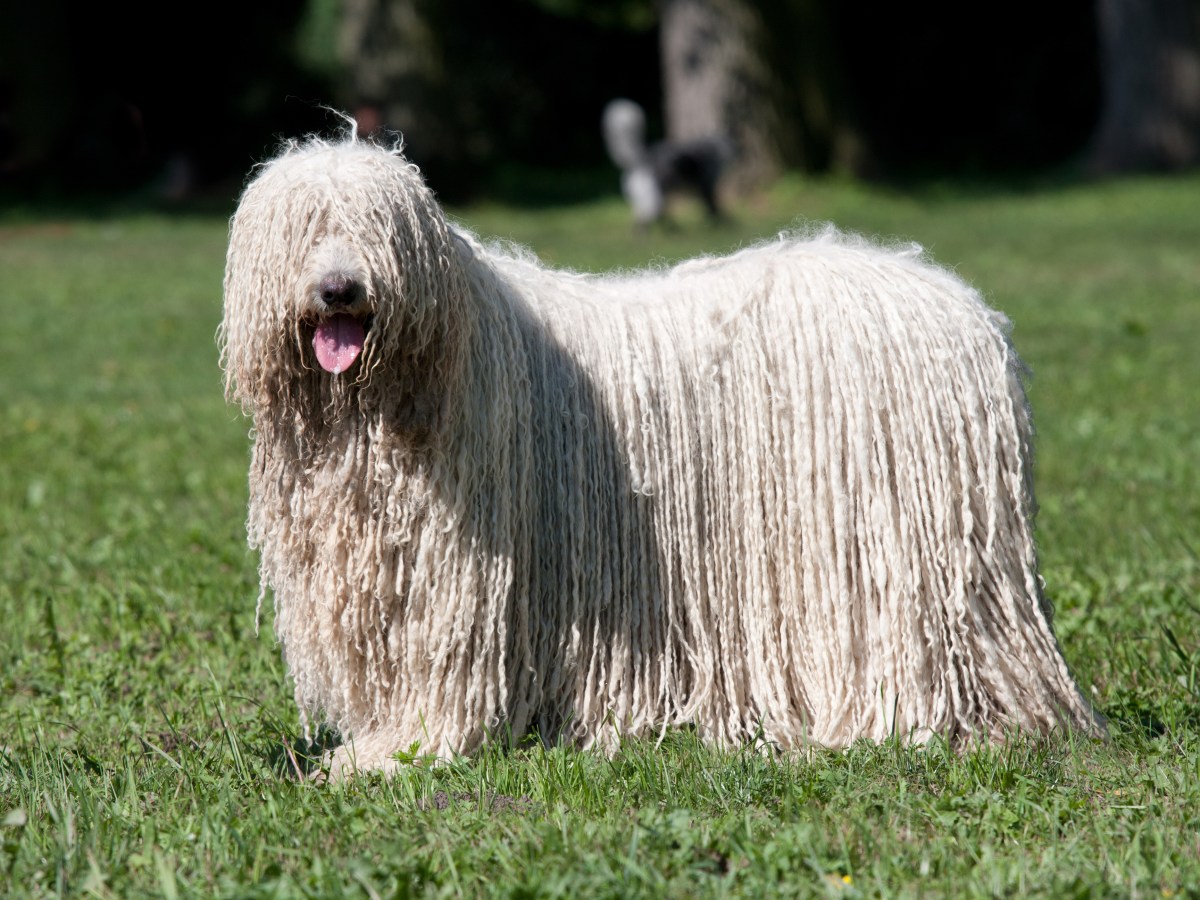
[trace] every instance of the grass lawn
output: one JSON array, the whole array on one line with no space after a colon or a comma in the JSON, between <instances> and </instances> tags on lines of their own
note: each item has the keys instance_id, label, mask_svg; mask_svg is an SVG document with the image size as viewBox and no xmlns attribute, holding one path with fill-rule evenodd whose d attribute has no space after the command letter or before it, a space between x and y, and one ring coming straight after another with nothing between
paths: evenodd
<instances>
[{"instance_id":1,"label":"grass lawn","mask_svg":"<svg viewBox=\"0 0 1200 900\"><path fill-rule=\"evenodd\" d=\"M243 537L249 426L223 399L215 343L227 222L219 216L0 214L3 325L0 341L0 895L193 896L994 896L1184 896L1200 894L1200 176L1010 190L935 184L901 192L846 182L791 179L738 208L734 225L712 229L686 208L679 231L633 239L620 200L538 209L486 206L454 211L475 230L526 244L551 263L591 270L652 264L736 247L810 220L923 245L979 288L1014 321L1014 341L1033 371L1042 566L1065 656L1110 723L1109 743L1022 740L965 754L873 744L791 760L700 746L688 732L628 745L613 758L561 749L502 752L330 786L287 778L286 753L302 731L266 610L256 631L257 577Z\"/></svg>"}]
</instances>

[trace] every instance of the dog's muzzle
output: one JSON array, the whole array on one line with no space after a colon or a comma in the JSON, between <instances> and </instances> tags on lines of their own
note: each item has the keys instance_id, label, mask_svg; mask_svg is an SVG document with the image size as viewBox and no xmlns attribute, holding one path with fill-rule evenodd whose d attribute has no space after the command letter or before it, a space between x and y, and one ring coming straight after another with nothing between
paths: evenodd
<instances>
[{"instance_id":1,"label":"dog's muzzle","mask_svg":"<svg viewBox=\"0 0 1200 900\"><path fill-rule=\"evenodd\" d=\"M366 296L363 284L351 277L340 273L324 276L316 287L317 298L326 310L314 328L313 345L318 364L327 372L338 374L350 368L361 354L364 347L369 318L354 313Z\"/></svg>"}]
</instances>

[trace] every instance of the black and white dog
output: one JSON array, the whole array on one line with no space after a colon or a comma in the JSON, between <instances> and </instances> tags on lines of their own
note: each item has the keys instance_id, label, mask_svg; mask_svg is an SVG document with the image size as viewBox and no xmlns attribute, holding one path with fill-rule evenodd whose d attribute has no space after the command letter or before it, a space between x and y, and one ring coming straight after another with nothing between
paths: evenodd
<instances>
[{"instance_id":1,"label":"black and white dog","mask_svg":"<svg viewBox=\"0 0 1200 900\"><path fill-rule=\"evenodd\" d=\"M632 208L636 229L643 230L653 223L664 219L666 196L678 192L693 192L702 201L711 219L718 220L724 217L717 195L718 181L731 156L730 142L720 137L701 138L685 141L662 140L648 146L645 142L645 113L637 103L626 99L615 99L606 106L601 123L608 155L621 170L622 193Z\"/></svg>"}]
</instances>

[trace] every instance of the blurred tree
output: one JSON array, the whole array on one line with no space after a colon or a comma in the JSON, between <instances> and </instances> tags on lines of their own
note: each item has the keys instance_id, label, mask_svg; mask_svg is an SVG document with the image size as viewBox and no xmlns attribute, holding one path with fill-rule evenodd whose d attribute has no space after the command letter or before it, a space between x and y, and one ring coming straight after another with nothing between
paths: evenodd
<instances>
[{"instance_id":1,"label":"blurred tree","mask_svg":"<svg viewBox=\"0 0 1200 900\"><path fill-rule=\"evenodd\" d=\"M650 0L624 0L611 4L592 4L579 0L365 0L344 0L339 49L345 75L339 103L358 114L361 122L402 132L409 157L418 163L441 194L451 200L474 193L508 163L564 167L583 164L605 165L599 122L604 103L613 96L655 97L659 82L653 48L654 36Z\"/></svg>"},{"instance_id":2,"label":"blurred tree","mask_svg":"<svg viewBox=\"0 0 1200 900\"><path fill-rule=\"evenodd\" d=\"M243 177L250 165L276 145L279 133L301 133L314 117L313 104L284 101L295 96L321 97L327 90L323 80L297 63L294 36L304 8L293 0L264 0L251 4L229 0L213 0L201 7L170 11L160 5L79 3L72 0L0 0L0 190L68 196L149 188L160 197L179 201L202 189L230 195L229 180Z\"/></svg>"},{"instance_id":3,"label":"blurred tree","mask_svg":"<svg viewBox=\"0 0 1200 900\"><path fill-rule=\"evenodd\" d=\"M474 92L462 92L457 99L451 96L442 38L444 33L434 5L416 0L343 0L338 52L345 69L345 96L365 130L383 127L402 132L410 146L417 144L419 153L453 163L487 149L477 128L470 127L478 112L473 107Z\"/></svg>"},{"instance_id":4,"label":"blurred tree","mask_svg":"<svg viewBox=\"0 0 1200 900\"><path fill-rule=\"evenodd\" d=\"M1139 170L1175 170L1200 163L1200 0L1097 0L1102 70L1103 108L1085 165L1094 174Z\"/></svg>"},{"instance_id":5,"label":"blurred tree","mask_svg":"<svg viewBox=\"0 0 1200 900\"><path fill-rule=\"evenodd\" d=\"M869 155L854 123L851 99L847 92L827 4L819 0L662 0L660 7L660 37L667 136L678 141L721 134L731 141L736 155L731 174L732 182L743 187L762 183L787 166L812 170L838 169L860 174L869 168Z\"/></svg>"}]
</instances>

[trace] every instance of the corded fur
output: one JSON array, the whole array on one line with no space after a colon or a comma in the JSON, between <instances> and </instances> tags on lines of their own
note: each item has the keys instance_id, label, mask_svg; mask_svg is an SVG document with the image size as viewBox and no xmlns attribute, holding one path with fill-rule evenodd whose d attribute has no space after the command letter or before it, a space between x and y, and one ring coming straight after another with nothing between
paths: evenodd
<instances>
[{"instance_id":1,"label":"corded fur","mask_svg":"<svg viewBox=\"0 0 1200 900\"><path fill-rule=\"evenodd\" d=\"M722 258L702 258L661 271L596 277L546 269L529 256L485 245L447 220L416 170L398 152L351 138L291 145L254 175L232 220L220 341L228 394L255 420L248 529L301 709L326 716L349 740L334 766L380 767L414 743L440 754L470 752L490 736L516 739L530 732L584 746L691 722L708 739L732 745L759 736L784 748L888 738L998 739L1012 730L1102 729L1059 654L1035 564L1029 411L1006 321L959 279L910 250L885 249L834 232L789 236ZM333 270L362 280L372 318L360 360L342 375L330 375L312 361L313 282Z\"/></svg>"}]
</instances>

